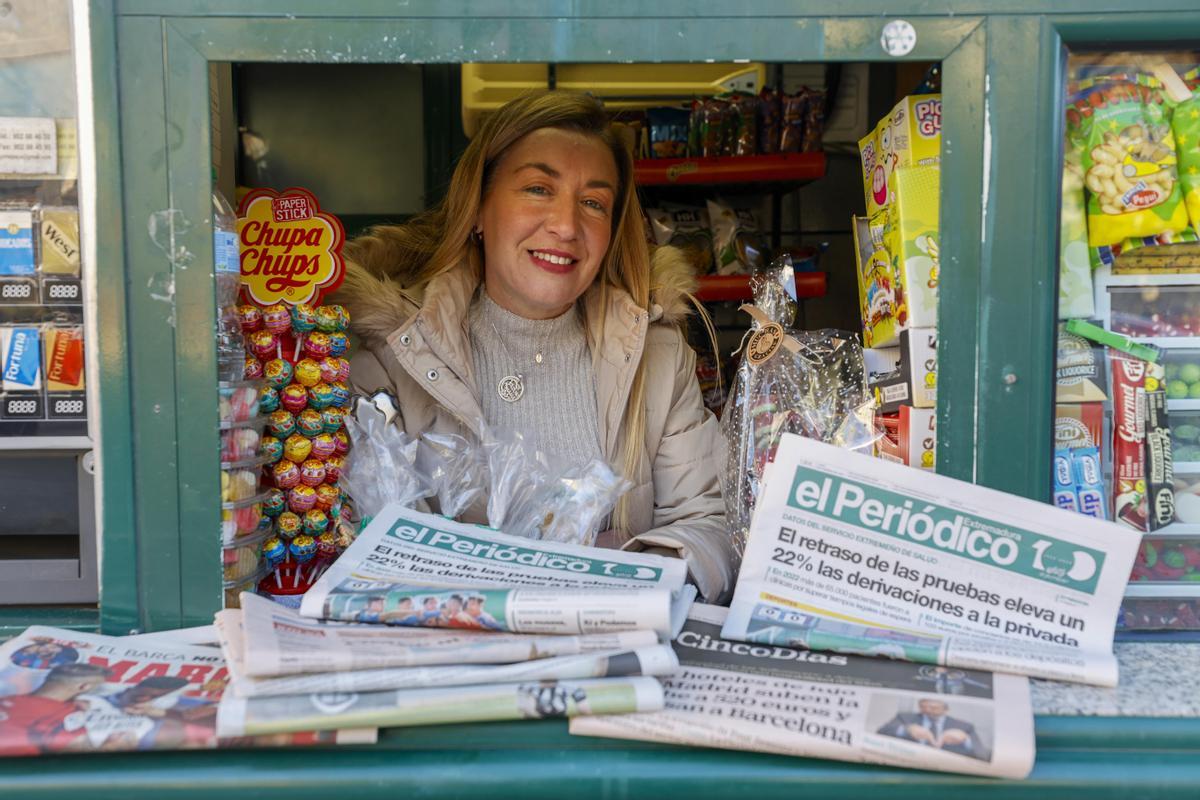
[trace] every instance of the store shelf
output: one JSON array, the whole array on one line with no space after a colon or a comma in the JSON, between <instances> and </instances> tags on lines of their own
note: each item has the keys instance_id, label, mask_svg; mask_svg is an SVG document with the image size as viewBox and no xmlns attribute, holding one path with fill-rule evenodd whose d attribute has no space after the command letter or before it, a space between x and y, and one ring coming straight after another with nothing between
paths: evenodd
<instances>
[{"instance_id":1,"label":"store shelf","mask_svg":"<svg viewBox=\"0 0 1200 800\"><path fill-rule=\"evenodd\" d=\"M806 153L788 153L771 155L688 158L646 159L635 161L635 175L638 186L712 185L716 184L801 183L824 177L827 162L823 152Z\"/></svg>"},{"instance_id":2,"label":"store shelf","mask_svg":"<svg viewBox=\"0 0 1200 800\"><path fill-rule=\"evenodd\" d=\"M0 451L31 450L74 450L85 451L93 448L92 440L86 436L12 436L10 437L0 437Z\"/></svg>"},{"instance_id":3,"label":"store shelf","mask_svg":"<svg viewBox=\"0 0 1200 800\"><path fill-rule=\"evenodd\" d=\"M1142 337L1130 336L1129 338L1135 342L1152 345L1166 349L1200 349L1200 336L1184 337Z\"/></svg>"},{"instance_id":4,"label":"store shelf","mask_svg":"<svg viewBox=\"0 0 1200 800\"><path fill-rule=\"evenodd\" d=\"M1145 534L1157 538L1200 538L1200 524L1193 524L1176 522L1155 531Z\"/></svg>"},{"instance_id":5,"label":"store shelf","mask_svg":"<svg viewBox=\"0 0 1200 800\"><path fill-rule=\"evenodd\" d=\"M1200 582L1139 581L1127 583L1124 597L1133 598L1188 598L1200 596Z\"/></svg>"},{"instance_id":6,"label":"store shelf","mask_svg":"<svg viewBox=\"0 0 1200 800\"><path fill-rule=\"evenodd\" d=\"M750 284L750 275L714 276L716 275L699 277L699 286L695 294L698 301L705 302L728 301L749 301L753 299ZM797 299L815 298L824 296L826 291L826 275L822 272L795 273Z\"/></svg>"},{"instance_id":7,"label":"store shelf","mask_svg":"<svg viewBox=\"0 0 1200 800\"><path fill-rule=\"evenodd\" d=\"M1177 411L1181 412L1188 411L1200 411L1200 399L1192 399L1170 399L1167 401L1168 411Z\"/></svg>"},{"instance_id":8,"label":"store shelf","mask_svg":"<svg viewBox=\"0 0 1200 800\"><path fill-rule=\"evenodd\" d=\"M1175 461L1173 464L1173 471L1177 473L1185 473L1189 474L1200 473L1200 462L1180 461Z\"/></svg>"}]
</instances>

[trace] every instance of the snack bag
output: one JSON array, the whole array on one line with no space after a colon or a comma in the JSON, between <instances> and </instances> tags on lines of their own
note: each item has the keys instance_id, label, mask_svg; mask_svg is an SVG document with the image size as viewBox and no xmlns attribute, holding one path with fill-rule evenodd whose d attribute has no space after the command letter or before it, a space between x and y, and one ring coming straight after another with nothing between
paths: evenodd
<instances>
[{"instance_id":1,"label":"snack bag","mask_svg":"<svg viewBox=\"0 0 1200 800\"><path fill-rule=\"evenodd\" d=\"M647 209L647 213L654 243L658 245L669 245L684 250L689 260L695 267L697 274L707 274L713 272L713 234L708 211L704 207L672 204L664 204L662 208Z\"/></svg>"},{"instance_id":2,"label":"snack bag","mask_svg":"<svg viewBox=\"0 0 1200 800\"><path fill-rule=\"evenodd\" d=\"M1059 283L1058 315L1060 319L1091 317L1095 313L1092 276L1092 266L1089 255L1082 152L1068 141L1065 143L1060 220Z\"/></svg>"},{"instance_id":3,"label":"snack bag","mask_svg":"<svg viewBox=\"0 0 1200 800\"><path fill-rule=\"evenodd\" d=\"M754 95L742 93L731 94L731 104L733 127L733 134L731 144L732 155L739 156L755 155L758 151L758 98Z\"/></svg>"},{"instance_id":4,"label":"snack bag","mask_svg":"<svg viewBox=\"0 0 1200 800\"><path fill-rule=\"evenodd\" d=\"M1200 230L1200 66L1185 74L1183 80L1191 95L1175 108L1173 116L1173 130L1178 150L1178 170L1188 215L1193 230Z\"/></svg>"},{"instance_id":5,"label":"snack bag","mask_svg":"<svg viewBox=\"0 0 1200 800\"><path fill-rule=\"evenodd\" d=\"M759 233L759 226L753 210L747 209L736 209L722 201L708 200L707 205L709 219L712 223L713 253L716 273L722 275L750 273L762 266L764 249Z\"/></svg>"},{"instance_id":6,"label":"snack bag","mask_svg":"<svg viewBox=\"0 0 1200 800\"><path fill-rule=\"evenodd\" d=\"M762 154L773 154L779 152L781 133L782 101L780 92L764 87L758 98L758 152Z\"/></svg>"},{"instance_id":7,"label":"snack bag","mask_svg":"<svg viewBox=\"0 0 1200 800\"><path fill-rule=\"evenodd\" d=\"M1111 76L1082 83L1067 112L1068 131L1075 146L1081 148L1087 200L1089 242L1090 246L1114 245L1126 239L1156 235L1169 230L1179 231L1187 226L1187 214L1178 180L1175 140L1170 128L1169 102L1158 81L1148 76Z\"/></svg>"},{"instance_id":8,"label":"snack bag","mask_svg":"<svg viewBox=\"0 0 1200 800\"><path fill-rule=\"evenodd\" d=\"M647 111L647 120L650 131L650 143L652 158L670 158L686 156L688 143L690 114L688 110L679 108L652 108Z\"/></svg>"}]
</instances>

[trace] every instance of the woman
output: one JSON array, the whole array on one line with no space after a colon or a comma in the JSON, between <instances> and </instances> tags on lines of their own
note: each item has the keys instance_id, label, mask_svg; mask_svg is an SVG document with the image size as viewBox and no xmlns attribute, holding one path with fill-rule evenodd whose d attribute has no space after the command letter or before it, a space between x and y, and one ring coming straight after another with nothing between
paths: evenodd
<instances>
[{"instance_id":1,"label":"woman","mask_svg":"<svg viewBox=\"0 0 1200 800\"><path fill-rule=\"evenodd\" d=\"M362 345L352 364L353 383L363 393L387 387L397 395L403 427L411 436L430 431L478 434L477 423L527 432L539 448L575 463L601 457L635 485L619 502L597 544L683 556L702 596L714 603L726 599L732 587L732 551L725 528L714 451L719 435L716 421L705 411L694 375L694 355L679 330L693 282L687 265L674 250L664 249L649 257L629 153L613 134L600 102L583 95L546 91L521 97L492 114L462 156L442 204L404 225L378 227L346 246L349 269L338 300L348 307ZM466 521L485 522L482 504L463 515Z\"/></svg>"}]
</instances>

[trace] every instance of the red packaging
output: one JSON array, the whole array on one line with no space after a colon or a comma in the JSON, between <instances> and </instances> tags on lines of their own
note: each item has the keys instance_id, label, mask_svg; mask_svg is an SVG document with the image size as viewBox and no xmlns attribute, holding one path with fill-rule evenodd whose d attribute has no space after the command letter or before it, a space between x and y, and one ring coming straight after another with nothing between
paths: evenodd
<instances>
[{"instance_id":1,"label":"red packaging","mask_svg":"<svg viewBox=\"0 0 1200 800\"><path fill-rule=\"evenodd\" d=\"M1111 379L1113 406L1113 519L1139 531L1147 530L1145 418L1145 390L1146 362L1119 351L1110 351Z\"/></svg>"}]
</instances>

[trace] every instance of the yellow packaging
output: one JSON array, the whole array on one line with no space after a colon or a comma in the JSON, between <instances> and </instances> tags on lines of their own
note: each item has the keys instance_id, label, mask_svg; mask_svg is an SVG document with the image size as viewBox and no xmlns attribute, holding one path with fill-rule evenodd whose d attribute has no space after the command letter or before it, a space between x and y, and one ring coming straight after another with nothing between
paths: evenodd
<instances>
[{"instance_id":1,"label":"yellow packaging","mask_svg":"<svg viewBox=\"0 0 1200 800\"><path fill-rule=\"evenodd\" d=\"M874 224L879 217L883 222L883 245L890 257L894 271L899 280L899 292L908 312L904 327L919 328L936 328L939 275L939 215L940 165L897 167L889 181L890 205L871 219Z\"/></svg>"},{"instance_id":2,"label":"yellow packaging","mask_svg":"<svg viewBox=\"0 0 1200 800\"><path fill-rule=\"evenodd\" d=\"M878 123L874 131L859 141L860 153L863 168L864 190L868 217L889 206L892 199L889 184L892 173L898 168L940 163L941 94L909 96L903 99Z\"/></svg>"},{"instance_id":3,"label":"yellow packaging","mask_svg":"<svg viewBox=\"0 0 1200 800\"><path fill-rule=\"evenodd\" d=\"M907 320L907 313L895 268L883 244L883 226L881 221L874 225L865 217L853 217L853 223L860 307L863 323L863 343L868 348L887 347L898 342L900 333Z\"/></svg>"},{"instance_id":4,"label":"yellow packaging","mask_svg":"<svg viewBox=\"0 0 1200 800\"><path fill-rule=\"evenodd\" d=\"M78 275L80 271L79 218L77 210L69 208L42 209L40 216L40 269L45 274L55 274Z\"/></svg>"}]
</instances>

